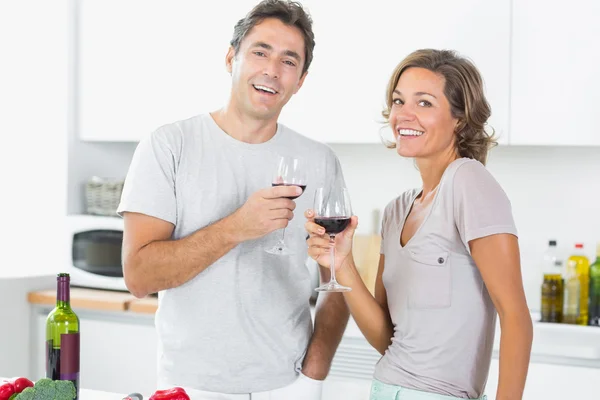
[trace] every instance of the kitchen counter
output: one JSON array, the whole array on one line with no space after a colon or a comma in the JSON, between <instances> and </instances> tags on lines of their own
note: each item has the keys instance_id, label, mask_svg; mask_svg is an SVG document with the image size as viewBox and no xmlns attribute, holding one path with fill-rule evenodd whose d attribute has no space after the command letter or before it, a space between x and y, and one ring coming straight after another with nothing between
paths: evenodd
<instances>
[{"instance_id":1,"label":"kitchen counter","mask_svg":"<svg viewBox=\"0 0 600 400\"><path fill-rule=\"evenodd\" d=\"M576 365L600 368L600 328L560 324L543 323L537 322L540 316L532 313L532 318L534 322L534 341L532 349L532 360L570 365ZM109 311L120 312L123 316L130 315L142 315L153 316L158 306L158 298L153 295L139 300L129 293L124 292L77 288L71 288L71 305L75 310L80 309L99 311ZM27 297L30 303L41 306L55 306L55 291L51 290L30 292ZM349 339L365 341L364 337L355 322L350 317L344 336ZM500 327L498 322L496 329L494 348L494 356L498 357L500 334ZM314 307L311 307L311 312L314 319Z\"/></svg>"}]
</instances>

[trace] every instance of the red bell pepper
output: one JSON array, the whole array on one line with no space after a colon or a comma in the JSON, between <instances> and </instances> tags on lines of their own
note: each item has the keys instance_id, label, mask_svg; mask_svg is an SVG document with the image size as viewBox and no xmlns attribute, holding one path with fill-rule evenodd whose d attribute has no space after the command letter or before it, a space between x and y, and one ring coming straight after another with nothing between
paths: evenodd
<instances>
[{"instance_id":1,"label":"red bell pepper","mask_svg":"<svg viewBox=\"0 0 600 400\"><path fill-rule=\"evenodd\" d=\"M15 392L15 388L13 384L9 382L6 382L0 385L0 400L8 400Z\"/></svg>"},{"instance_id":2,"label":"red bell pepper","mask_svg":"<svg viewBox=\"0 0 600 400\"><path fill-rule=\"evenodd\" d=\"M148 400L191 400L183 388L179 387L175 387L170 389L164 390L159 390L154 393Z\"/></svg>"}]
</instances>

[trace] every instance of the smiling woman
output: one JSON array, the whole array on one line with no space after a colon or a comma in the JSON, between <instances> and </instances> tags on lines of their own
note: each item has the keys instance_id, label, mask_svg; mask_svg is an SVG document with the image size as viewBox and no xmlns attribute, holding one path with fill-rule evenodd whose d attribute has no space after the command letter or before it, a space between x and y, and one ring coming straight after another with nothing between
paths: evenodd
<instances>
[{"instance_id":1,"label":"smiling woman","mask_svg":"<svg viewBox=\"0 0 600 400\"><path fill-rule=\"evenodd\" d=\"M454 143L454 149L459 156L476 159L485 165L488 150L497 144L493 135L486 132L487 122L492 112L483 92L483 82L475 67L468 59L459 57L452 51L419 50L412 53L396 67L388 84L386 99L386 107L382 113L393 130L396 141L385 145L391 148L397 147L400 155L411 157L428 154ZM407 140L424 136L417 144ZM417 155L415 145L420 149Z\"/></svg>"},{"instance_id":2,"label":"smiling woman","mask_svg":"<svg viewBox=\"0 0 600 400\"><path fill-rule=\"evenodd\" d=\"M382 225L381 253L373 297L361 280L352 255L352 237L358 223L355 216L345 231L337 235L335 247L338 283L353 290L343 293L354 319L370 344L383 355L375 370L370 400L419 399L485 399L485 387L490 367L497 314L501 321L500 368L497 399L520 399L523 393L532 339L532 324L524 295L516 230L509 200L500 186L484 166L488 150L495 140L483 129L491 113L483 92L483 81L474 64L451 51L426 49L413 52L399 64L388 83L386 108L383 113L394 133L398 155L414 158L422 179L422 187L407 191L391 201L385 209ZM331 246L318 233L318 225L309 220L306 226L310 233L309 255L320 261Z\"/></svg>"}]
</instances>

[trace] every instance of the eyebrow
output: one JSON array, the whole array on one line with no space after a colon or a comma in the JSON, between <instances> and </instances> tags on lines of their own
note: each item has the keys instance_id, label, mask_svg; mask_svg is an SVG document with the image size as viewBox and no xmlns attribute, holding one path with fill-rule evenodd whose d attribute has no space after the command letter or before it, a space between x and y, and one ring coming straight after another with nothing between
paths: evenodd
<instances>
[{"instance_id":1,"label":"eyebrow","mask_svg":"<svg viewBox=\"0 0 600 400\"><path fill-rule=\"evenodd\" d=\"M423 95L427 95L437 99L437 97L432 94L425 92L416 92L415 95L418 96ZM399 95L402 95L402 93L397 90L394 90L393 93L395 93Z\"/></svg>"},{"instance_id":2,"label":"eyebrow","mask_svg":"<svg viewBox=\"0 0 600 400\"><path fill-rule=\"evenodd\" d=\"M285 55L293 58L300 62L302 61L301 57L297 52L290 50L286 50L282 53ZM273 47L270 45L264 42L256 42L250 47L257 47L264 48L264 49L272 51Z\"/></svg>"}]
</instances>

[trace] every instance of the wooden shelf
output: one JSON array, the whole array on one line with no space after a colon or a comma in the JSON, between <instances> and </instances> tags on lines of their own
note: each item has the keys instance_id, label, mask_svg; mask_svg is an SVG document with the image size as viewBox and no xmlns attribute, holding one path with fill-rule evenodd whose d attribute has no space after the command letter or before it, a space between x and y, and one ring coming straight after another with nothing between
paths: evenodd
<instances>
[{"instance_id":1,"label":"wooden shelf","mask_svg":"<svg viewBox=\"0 0 600 400\"><path fill-rule=\"evenodd\" d=\"M116 291L80 288L71 288L70 297L71 307L75 310L80 309L84 309L104 311L127 311L150 314L154 313L158 306L158 299L155 297L149 297L142 299L138 299L129 293ZM43 290L28 293L28 303L35 304L53 306L56 304L56 290Z\"/></svg>"}]
</instances>

